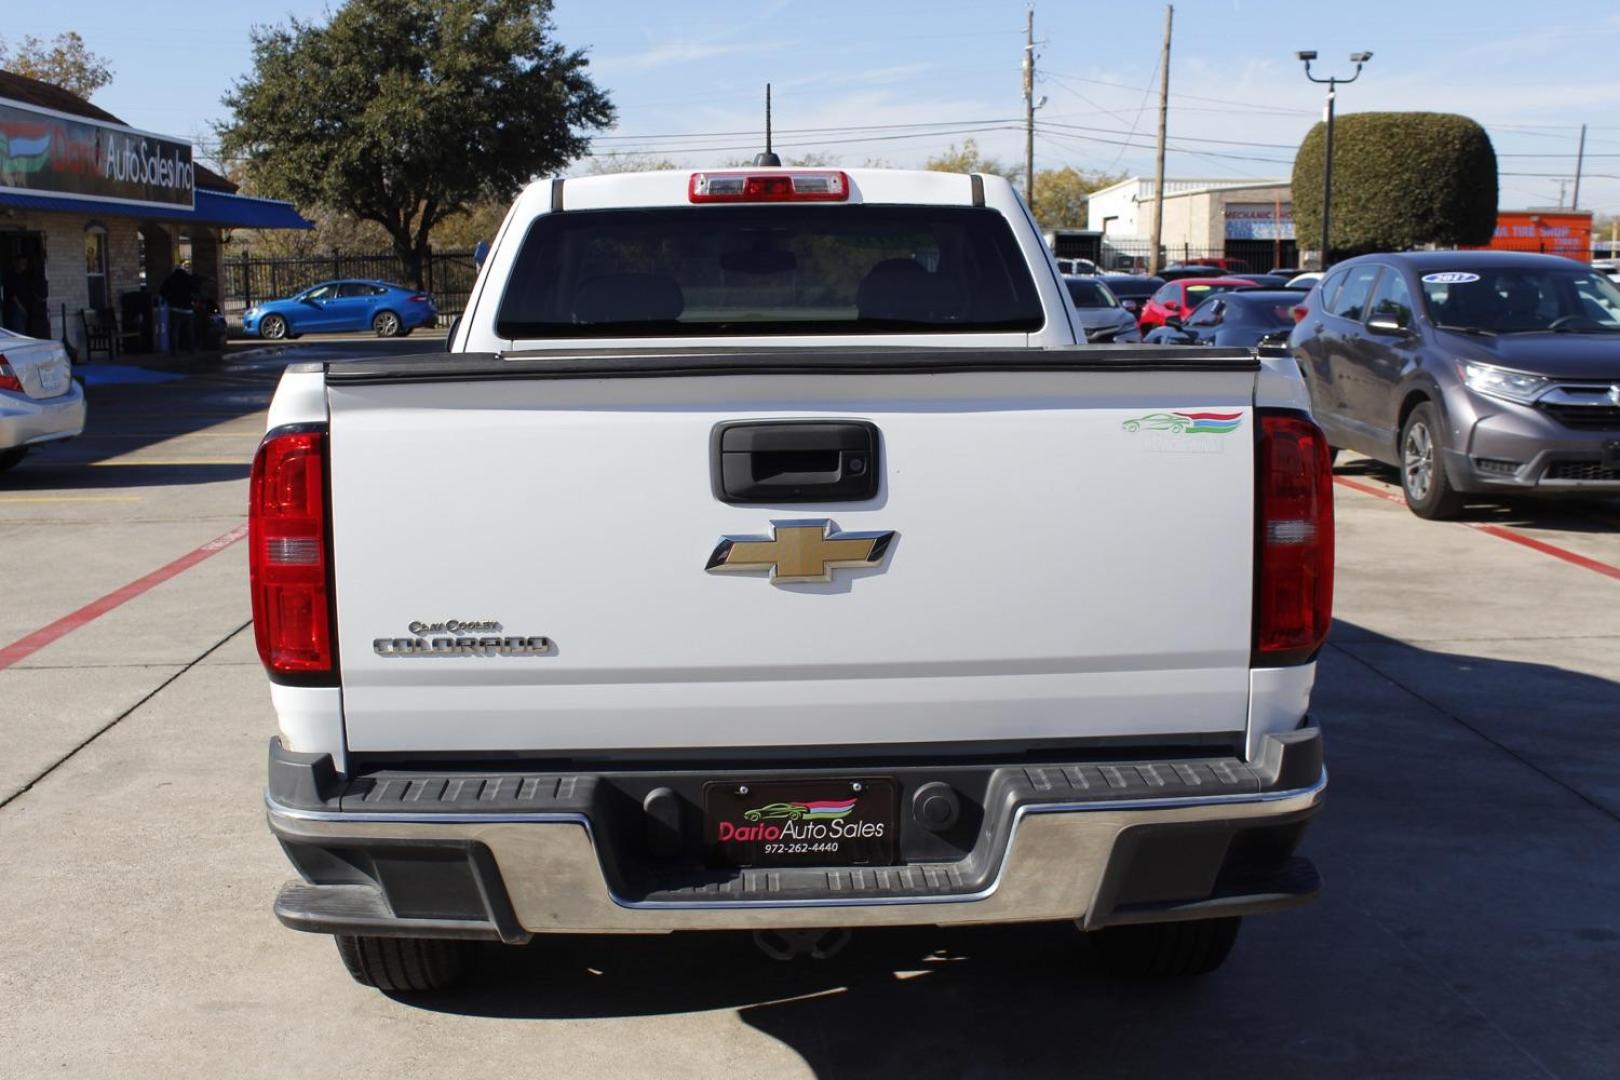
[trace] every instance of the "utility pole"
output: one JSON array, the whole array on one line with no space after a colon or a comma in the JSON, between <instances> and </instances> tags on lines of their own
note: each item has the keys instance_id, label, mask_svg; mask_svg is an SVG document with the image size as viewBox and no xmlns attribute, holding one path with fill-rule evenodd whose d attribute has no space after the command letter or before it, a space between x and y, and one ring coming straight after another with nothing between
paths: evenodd
<instances>
[{"instance_id":1,"label":"utility pole","mask_svg":"<svg viewBox=\"0 0 1620 1080\"><path fill-rule=\"evenodd\" d=\"M1170 56L1173 21L1173 5L1167 5L1160 68L1159 108L1154 191L1154 206L1151 233L1148 271L1150 275L1157 274L1161 268L1160 249L1162 239L1163 207Z\"/></svg>"},{"instance_id":2,"label":"utility pole","mask_svg":"<svg viewBox=\"0 0 1620 1080\"><path fill-rule=\"evenodd\" d=\"M1035 75L1035 59L1033 31L1034 8L1032 3L1026 10L1026 42L1022 67L1023 79L1023 93L1026 109L1025 186L1026 204L1033 208L1034 164L1034 114L1036 106L1034 97Z\"/></svg>"},{"instance_id":3,"label":"utility pole","mask_svg":"<svg viewBox=\"0 0 1620 1080\"><path fill-rule=\"evenodd\" d=\"M1579 208L1581 182L1584 162L1584 148L1586 137L1587 126L1584 122L1581 127L1574 181L1573 194L1571 205L1572 211Z\"/></svg>"}]
</instances>

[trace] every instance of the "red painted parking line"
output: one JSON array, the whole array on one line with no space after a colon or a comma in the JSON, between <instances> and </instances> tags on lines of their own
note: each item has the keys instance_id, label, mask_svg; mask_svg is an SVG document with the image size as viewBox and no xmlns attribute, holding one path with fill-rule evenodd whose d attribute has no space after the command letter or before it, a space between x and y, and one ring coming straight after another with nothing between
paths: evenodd
<instances>
[{"instance_id":1,"label":"red painted parking line","mask_svg":"<svg viewBox=\"0 0 1620 1080\"><path fill-rule=\"evenodd\" d=\"M214 539L173 561L109 593L0 649L0 670L4 670L99 617L185 571L246 537L249 528L244 524Z\"/></svg>"},{"instance_id":2,"label":"red painted parking line","mask_svg":"<svg viewBox=\"0 0 1620 1080\"><path fill-rule=\"evenodd\" d=\"M1620 580L1620 567L1594 559L1502 526L1486 523L1458 522L1463 526L1525 547L1608 577ZM1406 501L1401 494L1335 475L1335 483L1346 488L1404 506Z\"/></svg>"},{"instance_id":3,"label":"red painted parking line","mask_svg":"<svg viewBox=\"0 0 1620 1080\"><path fill-rule=\"evenodd\" d=\"M1361 493L1369 495L1405 506L1405 500L1401 495L1385 489L1379 488L1340 476L1334 476L1334 482L1339 485Z\"/></svg>"}]
</instances>

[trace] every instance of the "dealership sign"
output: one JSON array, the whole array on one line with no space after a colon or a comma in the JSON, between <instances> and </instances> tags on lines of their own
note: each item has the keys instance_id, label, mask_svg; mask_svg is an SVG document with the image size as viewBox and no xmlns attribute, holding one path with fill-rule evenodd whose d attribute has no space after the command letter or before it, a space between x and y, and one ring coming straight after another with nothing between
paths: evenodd
<instances>
[{"instance_id":1,"label":"dealership sign","mask_svg":"<svg viewBox=\"0 0 1620 1080\"><path fill-rule=\"evenodd\" d=\"M189 143L112 124L69 115L0 98L0 190L188 209L194 202L194 167Z\"/></svg>"},{"instance_id":2,"label":"dealership sign","mask_svg":"<svg viewBox=\"0 0 1620 1080\"><path fill-rule=\"evenodd\" d=\"M1293 240L1295 236L1291 202L1269 203L1228 203L1225 207L1225 235L1227 239L1254 240Z\"/></svg>"}]
</instances>

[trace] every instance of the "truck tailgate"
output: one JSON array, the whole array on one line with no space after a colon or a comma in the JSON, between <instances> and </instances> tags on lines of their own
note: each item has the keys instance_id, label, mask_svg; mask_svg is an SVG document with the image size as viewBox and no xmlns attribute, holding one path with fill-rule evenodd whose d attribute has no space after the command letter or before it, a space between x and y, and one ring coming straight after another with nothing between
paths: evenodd
<instances>
[{"instance_id":1,"label":"truck tailgate","mask_svg":"<svg viewBox=\"0 0 1620 1080\"><path fill-rule=\"evenodd\" d=\"M549 751L882 744L1241 732L1248 709L1253 540L1254 361L1206 349L1209 359L1150 362L1155 353L1087 349L1070 364L999 352L948 362L825 363L665 361L647 366L458 358L333 367L328 371L335 589L346 736L352 751ZM867 502L728 506L711 491L711 433L720 422L776 418L860 419L881 431L880 491ZM773 522L813 521L843 532L895 532L878 566L835 570L828 582L776 583L762 573L709 573L709 559L724 537L770 537ZM547 637L544 652L433 655L436 637Z\"/></svg>"}]
</instances>

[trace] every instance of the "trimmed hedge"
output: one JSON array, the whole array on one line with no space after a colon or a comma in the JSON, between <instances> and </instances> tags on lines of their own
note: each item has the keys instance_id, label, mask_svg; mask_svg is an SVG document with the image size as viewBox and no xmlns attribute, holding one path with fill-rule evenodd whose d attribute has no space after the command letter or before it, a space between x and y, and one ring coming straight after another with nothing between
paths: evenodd
<instances>
[{"instance_id":1,"label":"trimmed hedge","mask_svg":"<svg viewBox=\"0 0 1620 1080\"><path fill-rule=\"evenodd\" d=\"M1496 222L1498 192L1497 159L1488 135L1478 123L1459 114L1405 112L1397 113L1356 113L1335 118L1333 210L1330 241L1335 258L1374 251L1403 250L1430 243L1442 246L1485 245L1491 240ZM1320 242L1325 124L1319 121L1307 134L1296 155L1292 178L1294 220L1300 247L1314 249Z\"/></svg>"}]
</instances>

